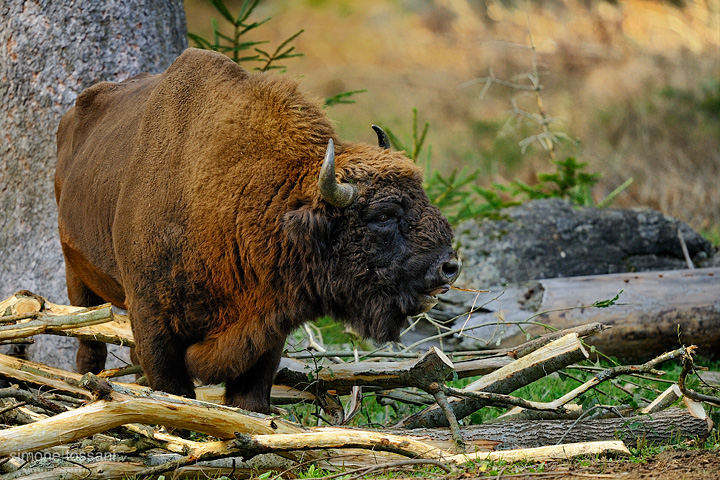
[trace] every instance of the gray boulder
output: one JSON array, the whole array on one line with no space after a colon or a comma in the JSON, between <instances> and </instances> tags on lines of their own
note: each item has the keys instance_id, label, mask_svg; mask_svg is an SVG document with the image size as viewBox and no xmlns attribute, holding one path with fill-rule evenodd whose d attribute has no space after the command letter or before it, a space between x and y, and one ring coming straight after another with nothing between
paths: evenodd
<instances>
[{"instance_id":1,"label":"gray boulder","mask_svg":"<svg viewBox=\"0 0 720 480\"><path fill-rule=\"evenodd\" d=\"M695 267L718 266L720 258L712 244L683 222L651 209L601 209L590 207L576 207L561 199L547 199L533 201L504 210L501 219L485 219L466 221L455 230L459 254L463 262L463 272L455 285L477 289L528 280L588 275L688 268L682 249L680 235L684 241L691 259Z\"/></svg>"}]
</instances>

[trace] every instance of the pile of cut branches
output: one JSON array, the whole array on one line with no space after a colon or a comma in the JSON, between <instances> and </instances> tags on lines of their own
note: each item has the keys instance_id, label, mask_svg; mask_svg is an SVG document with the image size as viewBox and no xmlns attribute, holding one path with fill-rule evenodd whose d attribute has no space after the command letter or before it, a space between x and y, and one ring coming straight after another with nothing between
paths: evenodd
<instances>
[{"instance_id":1,"label":"pile of cut branches","mask_svg":"<svg viewBox=\"0 0 720 480\"><path fill-rule=\"evenodd\" d=\"M288 420L285 415L267 416L220 405L220 387L197 387L197 401L156 391L140 385L108 380L122 374L141 371L136 367L83 375L0 354L0 377L7 385L0 389L0 478L121 478L128 475L155 476L171 470L179 475L215 474L232 475L261 470L282 471L310 461L326 469L358 468L361 472L384 464L401 465L420 462L437 465L446 470L471 460L542 461L592 454L629 455L626 443L660 443L707 436L712 424L700 402L718 403L718 399L699 395L686 387L685 378L692 368L693 346L669 352L641 365L619 366L597 371L589 380L552 402L540 403L509 395L518 389L588 358L582 338L604 332L604 325L592 324L565 331L554 332L509 349L485 352L452 360L437 348L397 361L358 360L324 365L317 357L332 358L332 352L315 352L313 363L284 358L273 391L274 405L313 401L325 410L321 417L334 426L312 427ZM0 303L0 343L28 342L36 334L57 334L134 346L127 317L113 313L111 305L89 308L55 305L25 290ZM603 382L625 375L662 375L661 363L681 358L685 366L681 378L652 402L642 406L604 405L585 408L572 402ZM345 426L358 411L363 394L391 404L401 402L426 405L388 428L361 429ZM498 421L483 425L461 426L465 418L487 405L510 409ZM459 389L455 380L480 377ZM687 408L667 408L682 398ZM343 408L340 397L350 396L348 409Z\"/></svg>"}]
</instances>

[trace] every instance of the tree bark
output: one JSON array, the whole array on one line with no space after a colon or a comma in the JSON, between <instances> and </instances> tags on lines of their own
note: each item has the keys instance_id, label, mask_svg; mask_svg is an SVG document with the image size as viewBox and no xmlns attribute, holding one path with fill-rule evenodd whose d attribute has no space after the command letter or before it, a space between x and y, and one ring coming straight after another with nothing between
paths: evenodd
<instances>
[{"instance_id":1,"label":"tree bark","mask_svg":"<svg viewBox=\"0 0 720 480\"><path fill-rule=\"evenodd\" d=\"M513 420L463 427L463 438L469 445L476 441L497 442L499 451L506 449L531 448L562 443L621 440L629 446L635 446L639 442L645 442L650 445L668 444L682 439L705 438L709 434L707 421L693 416L687 409L671 408L664 411L652 414L584 421L566 420ZM422 429L401 430L391 429L386 432L400 435L404 434L420 438L429 437L442 446L449 444L452 434L446 429Z\"/></svg>"},{"instance_id":2,"label":"tree bark","mask_svg":"<svg viewBox=\"0 0 720 480\"><path fill-rule=\"evenodd\" d=\"M181 0L137 0L127 1L61 0L50 2L33 2L17 0L6 0L0 3L0 148L0 252L4 253L0 267L0 298L5 298L20 288L29 289L54 301L65 303L66 297L63 261L57 234L57 218L54 191L54 176L56 157L56 131L60 118L73 104L79 92L99 81L121 81L144 71L161 72L187 47L184 8ZM68 369L74 362L75 341L52 337L44 341L39 337L31 352L41 349L41 345L50 343L37 358Z\"/></svg>"}]
</instances>

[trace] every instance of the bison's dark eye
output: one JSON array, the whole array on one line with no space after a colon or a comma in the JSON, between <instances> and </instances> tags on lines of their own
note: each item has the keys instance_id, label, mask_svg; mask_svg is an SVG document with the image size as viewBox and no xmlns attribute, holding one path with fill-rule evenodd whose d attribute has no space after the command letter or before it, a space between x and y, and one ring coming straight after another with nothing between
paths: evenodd
<instances>
[{"instance_id":1,"label":"bison's dark eye","mask_svg":"<svg viewBox=\"0 0 720 480\"><path fill-rule=\"evenodd\" d=\"M398 222L403 213L400 205L393 203L385 204L371 208L366 217L368 226L373 230L382 233L396 230Z\"/></svg>"}]
</instances>

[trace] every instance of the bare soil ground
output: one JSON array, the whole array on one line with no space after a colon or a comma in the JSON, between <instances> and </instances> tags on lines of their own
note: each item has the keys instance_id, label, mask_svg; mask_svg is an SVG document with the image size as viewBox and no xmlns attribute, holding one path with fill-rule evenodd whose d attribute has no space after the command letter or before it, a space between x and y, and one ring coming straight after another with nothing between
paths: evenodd
<instances>
[{"instance_id":1,"label":"bare soil ground","mask_svg":"<svg viewBox=\"0 0 720 480\"><path fill-rule=\"evenodd\" d=\"M639 480L704 480L720 478L720 452L713 450L667 450L651 457L641 463L634 462L629 460L603 459L598 460L555 463L547 463L541 471L518 471L509 466L488 476L477 476L470 472L461 476L461 478L533 479L554 480L606 479Z\"/></svg>"}]
</instances>

